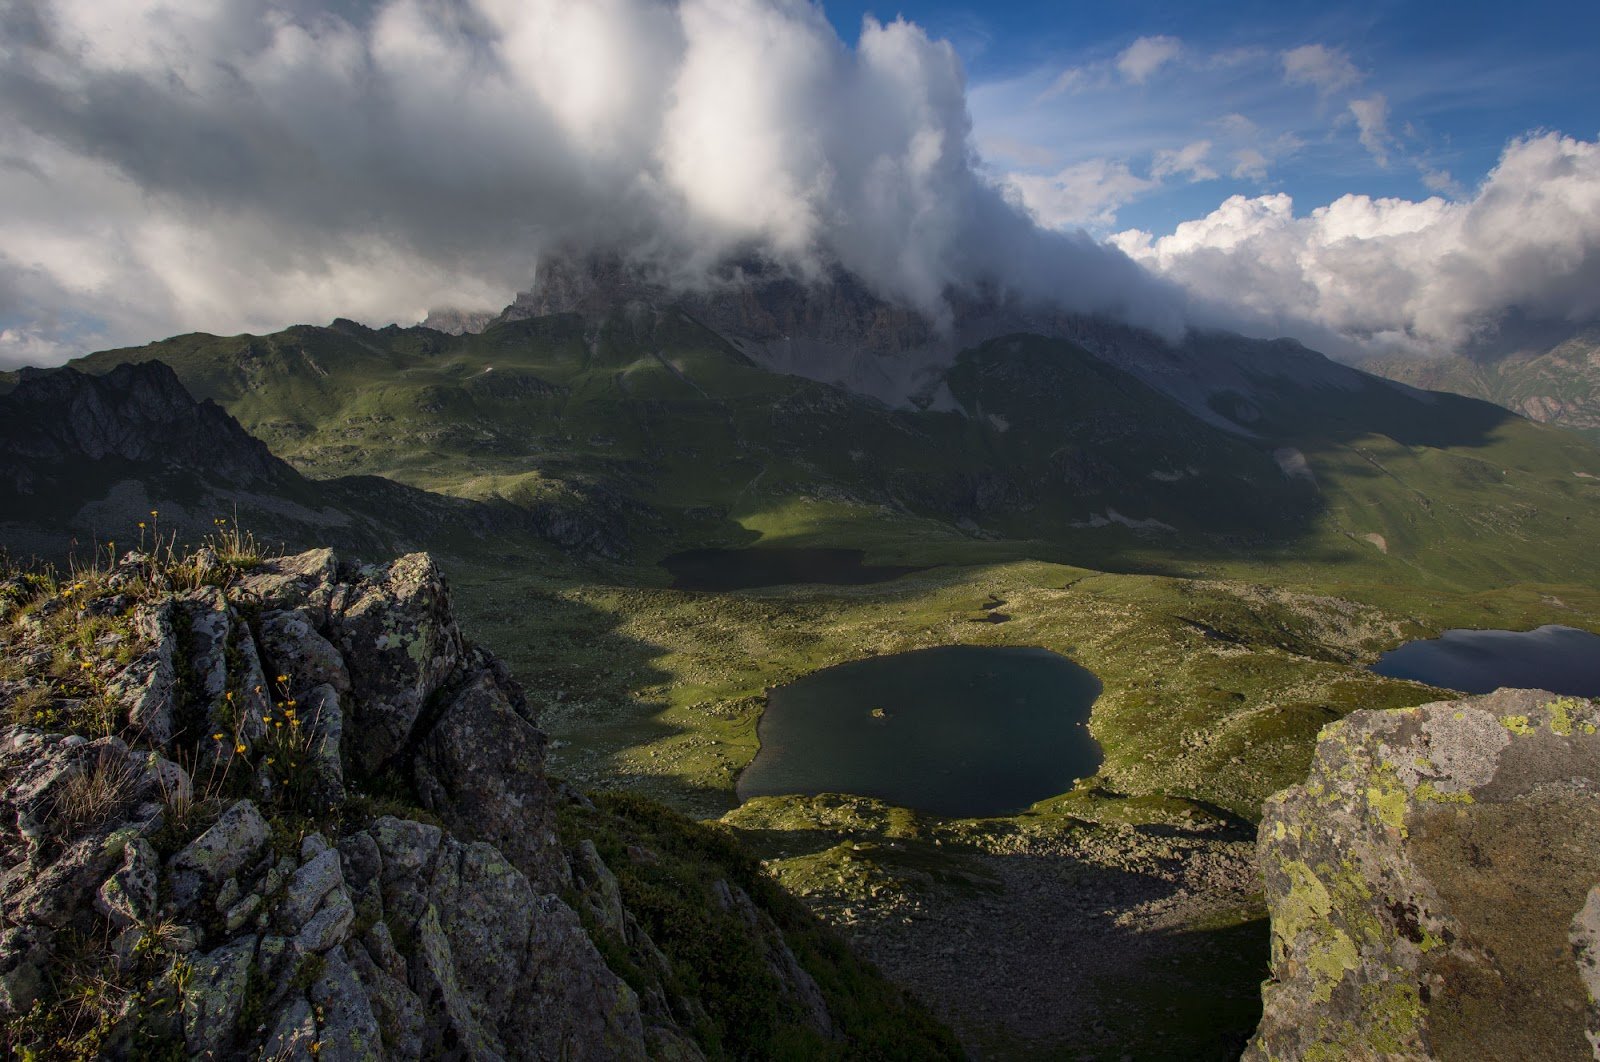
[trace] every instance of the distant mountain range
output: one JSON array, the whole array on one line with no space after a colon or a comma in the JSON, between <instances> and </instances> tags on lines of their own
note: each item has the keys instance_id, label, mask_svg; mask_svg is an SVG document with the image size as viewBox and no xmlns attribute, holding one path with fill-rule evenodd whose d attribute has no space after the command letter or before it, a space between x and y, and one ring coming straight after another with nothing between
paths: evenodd
<instances>
[{"instance_id":1,"label":"distant mountain range","mask_svg":"<svg viewBox=\"0 0 1600 1062\"><path fill-rule=\"evenodd\" d=\"M1427 389L1447 391L1494 402L1534 420L1576 430L1600 442L1600 326L1591 326L1547 349L1519 352L1492 361L1458 357L1435 360L1394 359L1369 362L1362 367L1379 375Z\"/></svg>"},{"instance_id":2,"label":"distant mountain range","mask_svg":"<svg viewBox=\"0 0 1600 1062\"><path fill-rule=\"evenodd\" d=\"M991 298L964 303L945 332L915 312L883 303L844 273L810 285L751 266L714 292L675 293L611 259L559 261L541 270L539 283L479 332L356 325L298 326L270 336L191 335L81 358L54 383L38 372L0 377L13 408L34 407L3 442L10 482L9 527L102 533L155 500L138 493L185 465L210 494L186 507L198 516L234 497L291 541L321 520L395 548L425 545L495 557L554 547L577 556L650 559L688 546L766 544L867 545L891 555L973 559L1022 553L1120 569L1200 571L1282 564L1325 576L1473 586L1585 578L1600 566L1588 545L1600 532L1600 451L1571 435L1545 430L1488 403L1415 390L1336 363L1297 344L1206 332L1171 341L1147 331ZM230 439L104 454L78 432L81 471L49 472L68 458L39 453L49 423L106 398L84 375L119 373L111 393L137 382L165 395L171 377L116 368L159 360L192 395L218 404L282 460L248 482L236 470L272 460L219 424L220 410L181 415ZM123 434L168 433L164 423L132 417Z\"/></svg>"}]
</instances>

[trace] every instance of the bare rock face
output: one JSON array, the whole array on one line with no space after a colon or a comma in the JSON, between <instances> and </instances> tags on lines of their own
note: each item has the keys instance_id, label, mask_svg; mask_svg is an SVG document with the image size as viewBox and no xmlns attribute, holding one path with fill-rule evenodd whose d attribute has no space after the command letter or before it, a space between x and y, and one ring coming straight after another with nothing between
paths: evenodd
<instances>
[{"instance_id":1,"label":"bare rock face","mask_svg":"<svg viewBox=\"0 0 1600 1062\"><path fill-rule=\"evenodd\" d=\"M772 1004L767 1014L825 1055L844 1035L835 983L806 969L821 959L803 934L792 949L771 896L760 900L754 866L707 856L663 826L679 874L742 874L743 887L720 879L704 909L621 860L623 820L544 776L546 740L520 687L497 659L462 636L443 577L425 553L378 565L355 565L322 550L234 569L213 556L179 571L131 553L112 570L58 591L13 590L21 617L1 628L0 756L0 1052L119 1058L432 1059L703 1059L702 1042L724 1055L713 1019L724 988L701 988L650 936L657 931L671 948L686 924L707 926L731 955L747 949L760 984L738 983L737 994ZM92 620L99 637L68 697L52 650ZM114 732L115 737L51 732L57 726ZM579 817L594 835L572 836Z\"/></svg>"},{"instance_id":2,"label":"bare rock face","mask_svg":"<svg viewBox=\"0 0 1600 1062\"><path fill-rule=\"evenodd\" d=\"M100 1050L132 1058L155 1043L176 1044L190 1057L626 1059L646 1057L646 1034L638 995L606 964L579 916L557 893L573 881L554 823L555 794L543 774L545 740L517 684L491 654L466 644L451 612L447 588L430 558L418 553L381 566L355 566L322 551L265 562L228 586L206 586L128 608L127 623L147 646L104 685L145 747L13 727L0 734L0 1017L18 1021L46 1001L67 940L114 940L112 965L144 992L131 994ZM447 828L388 815L361 824L351 788L381 772L408 785Z\"/></svg>"},{"instance_id":3,"label":"bare rock face","mask_svg":"<svg viewBox=\"0 0 1600 1062\"><path fill-rule=\"evenodd\" d=\"M1596 941L1600 938L1600 704L1538 691L1502 690L1493 694L1395 711L1358 712L1324 730L1308 781L1267 801L1258 844L1273 926L1273 977L1263 988L1265 1012L1246 1059L1495 1058L1581 1059L1600 1056Z\"/></svg>"},{"instance_id":4,"label":"bare rock face","mask_svg":"<svg viewBox=\"0 0 1600 1062\"><path fill-rule=\"evenodd\" d=\"M5 456L6 486L26 495L54 476L71 474L81 460L97 462L113 459L145 465L172 464L204 469L209 477L234 486L292 483L300 478L213 401L195 402L169 367L158 362L121 365L103 376L91 376L72 369L24 370L20 384L8 395L0 396L0 454Z\"/></svg>"}]
</instances>

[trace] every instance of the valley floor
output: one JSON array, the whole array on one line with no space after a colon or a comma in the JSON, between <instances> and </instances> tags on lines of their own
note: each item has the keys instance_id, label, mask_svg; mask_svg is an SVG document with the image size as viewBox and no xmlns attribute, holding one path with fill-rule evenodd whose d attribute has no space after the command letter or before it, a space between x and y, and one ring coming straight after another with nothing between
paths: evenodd
<instances>
[{"instance_id":1,"label":"valley floor","mask_svg":"<svg viewBox=\"0 0 1600 1062\"><path fill-rule=\"evenodd\" d=\"M874 587L778 587L712 595L666 589L662 573L643 568L555 576L468 568L453 575L463 622L509 659L536 699L554 743L552 769L584 787L637 790L737 832L779 882L954 1026L979 1057L1236 1057L1260 1013L1259 984L1266 973L1268 936L1255 868L1254 827L1263 798L1303 777L1320 727L1358 708L1397 707L1438 699L1439 690L1375 676L1366 666L1387 647L1451 626L1526 628L1551 621L1600 630L1600 594L1578 587L1531 587L1475 595L1353 587L1318 594L1238 581L1110 574L1055 564L1023 562L938 568ZM1059 651L1094 671L1105 684L1089 723L1106 756L1099 774L1015 817L980 820L942 819L853 797L771 797L739 804L733 786L759 748L757 728L766 690L820 667L872 655L947 644L1032 645Z\"/></svg>"}]
</instances>

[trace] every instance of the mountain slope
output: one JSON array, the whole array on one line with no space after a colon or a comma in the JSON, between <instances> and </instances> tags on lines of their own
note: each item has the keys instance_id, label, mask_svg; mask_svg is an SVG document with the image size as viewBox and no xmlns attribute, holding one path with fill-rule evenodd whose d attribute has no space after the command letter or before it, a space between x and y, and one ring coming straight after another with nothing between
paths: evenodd
<instances>
[{"instance_id":1,"label":"mountain slope","mask_svg":"<svg viewBox=\"0 0 1600 1062\"><path fill-rule=\"evenodd\" d=\"M1362 367L1385 377L1432 390L1446 391L1494 402L1534 420L1578 431L1594 441L1600 441L1600 329L1589 328L1545 351L1529 351L1490 361L1459 357L1437 359L1397 359L1373 361Z\"/></svg>"},{"instance_id":2,"label":"mountain slope","mask_svg":"<svg viewBox=\"0 0 1600 1062\"><path fill-rule=\"evenodd\" d=\"M865 395L760 367L743 347L700 324L682 305L596 298L584 311L508 321L455 337L424 328L298 327L267 337L188 336L81 359L81 369L104 372L122 361L165 360L196 394L218 401L306 476L378 475L431 492L547 516L545 524L625 526L645 559L695 545L841 545L936 561L1029 555L1115 570L1268 572L1296 581L1488 587L1519 581L1566 583L1591 578L1598 563L1584 544L1600 532L1600 450L1480 402L1414 390L1344 368L1294 345L1196 333L1175 348L1148 334L1101 322L1083 328L1097 349L1046 336L1002 337L965 350L923 384L939 401L896 409Z\"/></svg>"},{"instance_id":3,"label":"mountain slope","mask_svg":"<svg viewBox=\"0 0 1600 1062\"><path fill-rule=\"evenodd\" d=\"M566 518L562 514L434 494L371 475L311 481L279 458L213 401L193 399L170 367L155 361L118 365L102 376L70 369L22 371L0 401L0 530L12 552L62 556L69 536L84 546L107 540L152 542L158 535L176 533L192 541L215 530L218 519L240 520L266 540L303 544L321 540L364 551L388 550L421 540L474 553L550 542L570 548L616 553L627 546L621 522Z\"/></svg>"},{"instance_id":4,"label":"mountain slope","mask_svg":"<svg viewBox=\"0 0 1600 1062\"><path fill-rule=\"evenodd\" d=\"M8 573L0 588L0 931L0 1052L9 1057L682 1059L959 1057L952 1037L775 888L731 838L634 798L589 799L545 777L545 739L521 687L498 660L462 635L443 579L426 554L360 566L321 550L239 566L200 553L171 560L129 554L116 565L83 572L60 594L46 572Z\"/></svg>"}]
</instances>

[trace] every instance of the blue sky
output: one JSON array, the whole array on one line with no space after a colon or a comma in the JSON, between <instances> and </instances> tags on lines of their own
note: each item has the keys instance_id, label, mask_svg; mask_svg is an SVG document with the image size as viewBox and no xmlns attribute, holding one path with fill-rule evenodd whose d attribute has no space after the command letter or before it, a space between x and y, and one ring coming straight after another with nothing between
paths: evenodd
<instances>
[{"instance_id":1,"label":"blue sky","mask_svg":"<svg viewBox=\"0 0 1600 1062\"><path fill-rule=\"evenodd\" d=\"M1098 235L1133 227L1164 235L1182 220L1204 215L1232 194L1290 193L1298 213L1351 193L1412 199L1470 195L1513 137L1548 129L1591 140L1600 127L1600 3L1379 3L1347 4L1126 2L1115 4L1012 3L985 6L941 0L892 4L829 0L825 10L845 41L854 42L865 14L886 21L901 16L952 42L966 67L977 145L990 172L1034 177L1030 203L1045 220L1082 223ZM1041 181L1064 174L1055 219ZM1307 46L1298 69L1292 77L1284 56ZM1366 145L1353 103L1365 112L1369 128Z\"/></svg>"},{"instance_id":2,"label":"blue sky","mask_svg":"<svg viewBox=\"0 0 1600 1062\"><path fill-rule=\"evenodd\" d=\"M435 307L498 310L529 282L542 255L557 247L626 247L692 285L720 258L756 246L801 273L840 263L881 293L943 320L948 291L977 281L1170 331L1186 323L1293 337L1330 352L1451 352L1516 319L1586 327L1600 317L1600 3L1263 3L980 4L965 0L515 0L33 0L0 8L0 368L197 330L228 334L333 319L414 323Z\"/></svg>"}]
</instances>

